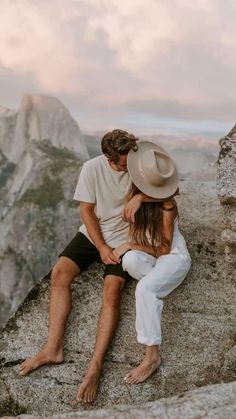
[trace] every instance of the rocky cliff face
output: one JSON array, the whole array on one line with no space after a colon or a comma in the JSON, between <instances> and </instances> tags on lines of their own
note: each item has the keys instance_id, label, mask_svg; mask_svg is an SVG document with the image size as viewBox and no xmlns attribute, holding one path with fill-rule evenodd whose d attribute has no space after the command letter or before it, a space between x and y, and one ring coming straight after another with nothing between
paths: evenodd
<instances>
[{"instance_id":1,"label":"rocky cliff face","mask_svg":"<svg viewBox=\"0 0 236 419\"><path fill-rule=\"evenodd\" d=\"M69 112L65 107L58 99L46 96L38 95L24 95L18 111L14 111L0 107L0 147L8 160L17 164L28 149L32 140L50 139L52 145L61 148L65 147L75 152L81 160L87 159L89 156L85 145L82 138L80 130L76 122L71 116Z\"/></svg>"},{"instance_id":2,"label":"rocky cliff face","mask_svg":"<svg viewBox=\"0 0 236 419\"><path fill-rule=\"evenodd\" d=\"M0 329L5 323L9 317L14 312L30 290L42 276L46 275L55 261L58 253L72 236L79 226L79 211L72 199L82 162L88 158L87 150L81 136L79 128L66 109L57 99L40 96L24 96L18 113L1 107L0 112L0 261L1 265L0 276Z\"/></svg>"},{"instance_id":3,"label":"rocky cliff face","mask_svg":"<svg viewBox=\"0 0 236 419\"><path fill-rule=\"evenodd\" d=\"M230 278L236 286L236 124L228 134L220 140L220 146L221 148L218 161L218 168L217 189L223 212L224 228L222 234L222 238L225 244L225 275Z\"/></svg>"}]
</instances>

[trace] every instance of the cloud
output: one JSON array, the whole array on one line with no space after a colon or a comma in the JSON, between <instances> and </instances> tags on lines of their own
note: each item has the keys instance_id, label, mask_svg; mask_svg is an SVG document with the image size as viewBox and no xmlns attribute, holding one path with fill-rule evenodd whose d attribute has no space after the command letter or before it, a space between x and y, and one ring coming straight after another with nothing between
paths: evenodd
<instances>
[{"instance_id":1,"label":"cloud","mask_svg":"<svg viewBox=\"0 0 236 419\"><path fill-rule=\"evenodd\" d=\"M168 115L170 117L180 119L191 120L218 119L223 121L227 121L231 118L234 122L235 114L235 103L223 103L210 106L206 104L198 105L193 105L190 107L186 104L182 104L176 101L157 101L159 100L148 101L142 100L138 101L134 101L130 100L132 101L127 101L126 106L127 111L133 111L137 113L144 113L159 117L164 117Z\"/></svg>"},{"instance_id":2,"label":"cloud","mask_svg":"<svg viewBox=\"0 0 236 419\"><path fill-rule=\"evenodd\" d=\"M214 118L231 119L234 112L236 100L234 96L236 57L236 28L235 24L236 4L234 0L229 0L224 3L220 0L165 0L127 0L123 3L119 0L67 0L56 0L36 2L32 0L2 0L0 8L0 65L5 78L9 71L9 86L16 84L14 80L24 80L22 86L27 87L26 78L29 77L28 90L34 86L42 92L68 98L68 102L77 100L98 113L108 107L115 110L127 109L180 118Z\"/></svg>"},{"instance_id":3,"label":"cloud","mask_svg":"<svg viewBox=\"0 0 236 419\"><path fill-rule=\"evenodd\" d=\"M3 0L1 7L0 22L1 29L0 54L1 65L5 68L23 73L31 73L39 82L44 90L48 90L55 93L60 90L66 85L68 90L72 89L78 65L77 58L73 47L74 37L66 34L66 29L69 22L69 14L63 12L63 2L58 0L47 4L45 1L38 3L28 0L19 0L14 2ZM71 8L71 13L77 11ZM55 15L59 17L55 20Z\"/></svg>"}]
</instances>

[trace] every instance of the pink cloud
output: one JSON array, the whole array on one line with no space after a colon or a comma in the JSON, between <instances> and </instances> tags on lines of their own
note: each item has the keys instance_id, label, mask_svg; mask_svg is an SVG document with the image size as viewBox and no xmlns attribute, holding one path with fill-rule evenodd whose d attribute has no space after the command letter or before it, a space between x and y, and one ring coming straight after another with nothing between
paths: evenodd
<instances>
[{"instance_id":1,"label":"pink cloud","mask_svg":"<svg viewBox=\"0 0 236 419\"><path fill-rule=\"evenodd\" d=\"M119 0L67 0L56 0L36 2L32 0L2 0L0 15L0 63L3 68L20 75L28 75L36 80L43 91L55 95L67 95L73 97L87 97L96 106L108 104L121 105L129 101L161 102L165 105L168 101L177 103L183 108L187 106L219 106L225 103L235 103L234 93L236 58L236 28L234 21L236 14L236 8L234 0L228 0L223 6L221 0L168 0L164 2L160 0L127 0L123 3Z\"/></svg>"}]
</instances>

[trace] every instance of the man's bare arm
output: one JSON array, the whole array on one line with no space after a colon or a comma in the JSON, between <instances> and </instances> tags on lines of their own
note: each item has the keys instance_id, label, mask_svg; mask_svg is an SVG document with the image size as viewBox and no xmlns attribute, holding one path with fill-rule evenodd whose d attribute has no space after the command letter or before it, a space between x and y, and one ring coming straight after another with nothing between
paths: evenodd
<instances>
[{"instance_id":1,"label":"man's bare arm","mask_svg":"<svg viewBox=\"0 0 236 419\"><path fill-rule=\"evenodd\" d=\"M162 200L154 198L148 196L141 192L133 196L129 202L125 204L122 215L125 221L129 221L134 222L134 218L135 214L140 207L142 203L147 202L158 202Z\"/></svg>"},{"instance_id":2,"label":"man's bare arm","mask_svg":"<svg viewBox=\"0 0 236 419\"><path fill-rule=\"evenodd\" d=\"M102 260L105 264L116 264L120 262L120 259L116 257L113 253L113 249L107 245L103 237L98 219L94 211L95 207L94 203L80 202L80 212L81 218L86 226L88 233L99 252Z\"/></svg>"}]
</instances>

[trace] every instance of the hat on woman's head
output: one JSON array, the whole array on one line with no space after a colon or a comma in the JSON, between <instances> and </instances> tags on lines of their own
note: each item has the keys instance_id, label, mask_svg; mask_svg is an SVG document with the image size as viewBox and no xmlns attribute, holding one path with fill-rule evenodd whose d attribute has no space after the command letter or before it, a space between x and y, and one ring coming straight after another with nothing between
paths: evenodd
<instances>
[{"instance_id":1,"label":"hat on woman's head","mask_svg":"<svg viewBox=\"0 0 236 419\"><path fill-rule=\"evenodd\" d=\"M178 188L178 175L176 166L173 160L163 148L149 141L144 141L137 143L138 150L136 151L130 150L128 154L127 163L127 168L133 182L142 193L154 198L164 199L173 195Z\"/></svg>"}]
</instances>

